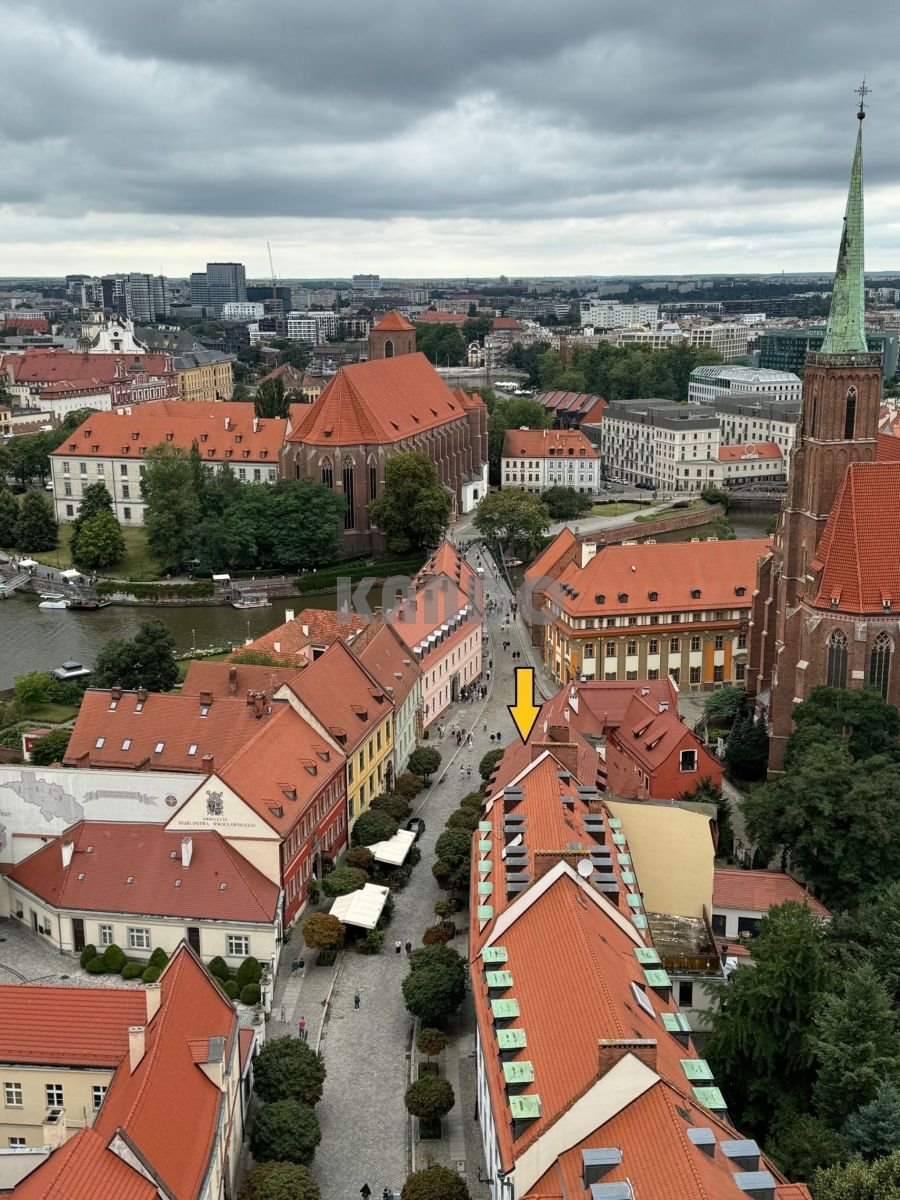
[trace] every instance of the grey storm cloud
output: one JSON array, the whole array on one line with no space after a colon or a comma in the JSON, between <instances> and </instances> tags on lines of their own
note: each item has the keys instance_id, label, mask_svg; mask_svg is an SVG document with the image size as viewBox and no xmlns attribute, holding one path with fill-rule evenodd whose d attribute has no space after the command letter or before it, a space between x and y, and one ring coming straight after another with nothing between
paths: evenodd
<instances>
[{"instance_id":1,"label":"grey storm cloud","mask_svg":"<svg viewBox=\"0 0 900 1200\"><path fill-rule=\"evenodd\" d=\"M135 234L152 219L292 219L374 221L396 218L517 222L665 216L700 209L704 235L707 216L726 206L721 236L753 237L755 206L762 231L780 205L787 230L793 208L838 195L844 189L852 147L854 91L864 73L873 89L866 150L868 186L894 185L900 93L894 62L900 19L898 0L871 0L863 9L837 0L763 0L740 6L713 0L482 0L317 4L302 0L78 0L0 0L0 66L5 90L0 112L0 214L52 238L54 225L104 213L133 218Z\"/></svg>"}]
</instances>

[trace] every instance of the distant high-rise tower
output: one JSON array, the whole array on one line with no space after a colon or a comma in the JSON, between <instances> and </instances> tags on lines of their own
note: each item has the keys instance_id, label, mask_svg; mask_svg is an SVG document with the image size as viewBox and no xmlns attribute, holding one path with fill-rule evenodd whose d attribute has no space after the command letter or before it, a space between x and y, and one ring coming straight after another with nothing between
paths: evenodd
<instances>
[{"instance_id":1,"label":"distant high-rise tower","mask_svg":"<svg viewBox=\"0 0 900 1200\"><path fill-rule=\"evenodd\" d=\"M218 315L225 303L246 301L246 273L244 265L239 263L207 263L206 273L209 307Z\"/></svg>"}]
</instances>

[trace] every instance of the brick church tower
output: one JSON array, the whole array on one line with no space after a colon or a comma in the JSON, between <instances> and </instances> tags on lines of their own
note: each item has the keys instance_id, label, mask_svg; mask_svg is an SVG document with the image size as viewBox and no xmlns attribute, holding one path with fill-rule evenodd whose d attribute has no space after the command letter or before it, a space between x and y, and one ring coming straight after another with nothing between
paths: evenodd
<instances>
[{"instance_id":1,"label":"brick church tower","mask_svg":"<svg viewBox=\"0 0 900 1200\"><path fill-rule=\"evenodd\" d=\"M855 629L840 595L828 595L824 612L821 603L821 583L828 553L836 549L831 530L837 519L836 500L843 508L848 472L870 489L880 466L859 475L854 465L876 463L881 386L881 354L868 351L864 326L864 238L862 128L865 112L861 100L858 131L826 335L821 350L807 353L800 432L791 460L789 484L771 552L760 564L752 611L747 686L767 713L771 735L770 770L779 771L792 725L793 708L815 685L860 686L865 682L864 650L850 681L845 676L853 639L858 638L861 598L854 603ZM830 647L839 643L844 648L843 677L834 670ZM840 613L844 628L828 631ZM850 562L844 545L845 565Z\"/></svg>"},{"instance_id":2,"label":"brick church tower","mask_svg":"<svg viewBox=\"0 0 900 1200\"><path fill-rule=\"evenodd\" d=\"M370 330L368 342L368 360L382 359L416 353L416 336L414 326L394 309Z\"/></svg>"}]
</instances>

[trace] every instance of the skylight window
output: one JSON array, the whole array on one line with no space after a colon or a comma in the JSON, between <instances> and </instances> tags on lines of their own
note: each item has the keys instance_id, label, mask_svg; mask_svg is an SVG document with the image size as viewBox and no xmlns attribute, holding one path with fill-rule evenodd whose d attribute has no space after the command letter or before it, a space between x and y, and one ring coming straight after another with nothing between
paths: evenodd
<instances>
[{"instance_id":1,"label":"skylight window","mask_svg":"<svg viewBox=\"0 0 900 1200\"><path fill-rule=\"evenodd\" d=\"M101 736L102 737L98 737L95 743L95 749L102 749L105 744L105 737Z\"/></svg>"},{"instance_id":2,"label":"skylight window","mask_svg":"<svg viewBox=\"0 0 900 1200\"><path fill-rule=\"evenodd\" d=\"M154 748L154 753L158 754L163 752L165 744L162 740L161 742L157 742Z\"/></svg>"},{"instance_id":3,"label":"skylight window","mask_svg":"<svg viewBox=\"0 0 900 1200\"><path fill-rule=\"evenodd\" d=\"M209 705L203 705L200 709L200 717L203 718L207 717L209 710Z\"/></svg>"},{"instance_id":4,"label":"skylight window","mask_svg":"<svg viewBox=\"0 0 900 1200\"><path fill-rule=\"evenodd\" d=\"M656 1014L651 1002L643 990L635 983L635 982L631 982L631 987L632 993L636 1001L639 1005L651 1018L655 1019Z\"/></svg>"},{"instance_id":5,"label":"skylight window","mask_svg":"<svg viewBox=\"0 0 900 1200\"><path fill-rule=\"evenodd\" d=\"M195 743L191 743L188 748L187 753L188 756L196 756L198 749L198 745Z\"/></svg>"},{"instance_id":6,"label":"skylight window","mask_svg":"<svg viewBox=\"0 0 900 1200\"><path fill-rule=\"evenodd\" d=\"M129 737L123 740L121 748L124 752L130 750L133 741Z\"/></svg>"},{"instance_id":7,"label":"skylight window","mask_svg":"<svg viewBox=\"0 0 900 1200\"><path fill-rule=\"evenodd\" d=\"M109 702L109 710L114 711L117 709L118 701L114 699Z\"/></svg>"}]
</instances>

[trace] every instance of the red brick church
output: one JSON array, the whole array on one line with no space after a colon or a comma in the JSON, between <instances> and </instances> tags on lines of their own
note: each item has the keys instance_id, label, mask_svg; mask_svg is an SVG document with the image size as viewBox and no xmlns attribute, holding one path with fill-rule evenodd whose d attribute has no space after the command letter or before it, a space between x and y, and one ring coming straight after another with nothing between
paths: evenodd
<instances>
[{"instance_id":1,"label":"red brick church","mask_svg":"<svg viewBox=\"0 0 900 1200\"><path fill-rule=\"evenodd\" d=\"M752 611L747 681L767 716L771 735L770 771L781 770L794 707L817 685L851 688L873 687L894 705L900 705L900 674L894 666L900 616L900 462L890 452L893 438L878 437L878 423L882 376L881 354L868 350L865 326L862 124L865 114L861 104L856 146L826 335L821 350L807 353L800 432L791 462L790 481L771 552L761 561Z\"/></svg>"},{"instance_id":2,"label":"red brick church","mask_svg":"<svg viewBox=\"0 0 900 1200\"><path fill-rule=\"evenodd\" d=\"M369 361L343 366L289 432L282 454L282 474L289 478L310 478L342 493L347 502L344 524L344 553L349 556L382 551L385 547L384 536L370 523L366 504L382 495L386 462L396 454L413 451L429 456L451 501L451 520L473 509L487 493L487 410L481 398L457 388L451 391L423 353L416 353L414 326L393 311L372 329L369 339Z\"/></svg>"}]
</instances>

